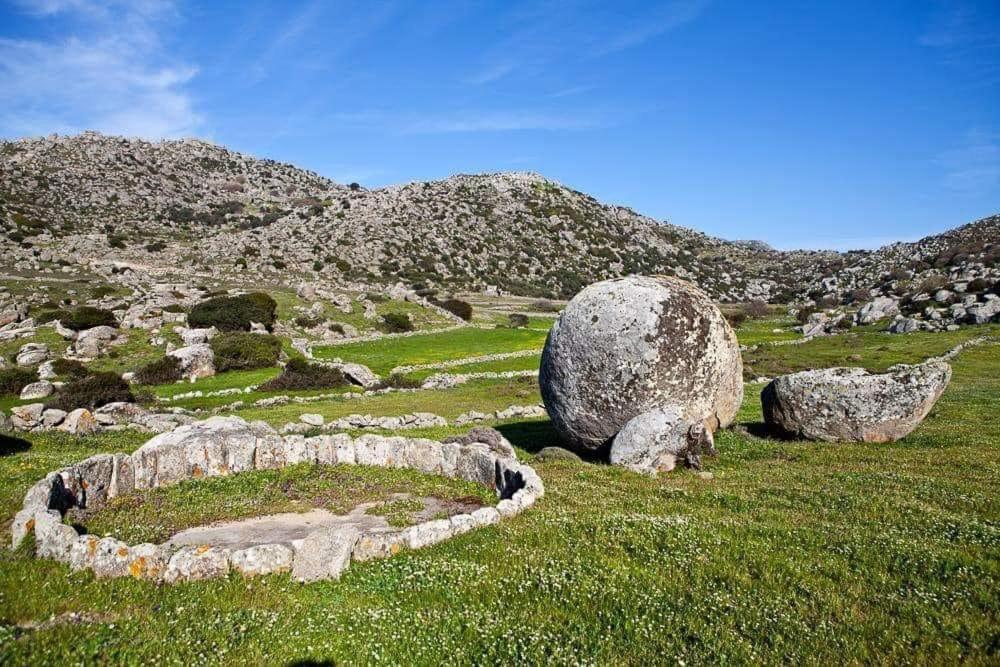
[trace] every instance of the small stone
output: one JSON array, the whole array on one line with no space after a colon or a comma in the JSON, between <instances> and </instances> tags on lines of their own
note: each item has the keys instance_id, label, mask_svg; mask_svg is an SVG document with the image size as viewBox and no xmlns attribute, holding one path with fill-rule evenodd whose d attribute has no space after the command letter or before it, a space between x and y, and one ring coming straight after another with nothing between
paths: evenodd
<instances>
[{"instance_id":1,"label":"small stone","mask_svg":"<svg viewBox=\"0 0 1000 667\"><path fill-rule=\"evenodd\" d=\"M204 545L181 548L171 557L164 573L163 578L166 583L173 583L206 579L224 576L228 573L230 566L228 549Z\"/></svg>"},{"instance_id":2,"label":"small stone","mask_svg":"<svg viewBox=\"0 0 1000 667\"><path fill-rule=\"evenodd\" d=\"M358 531L351 528L331 527L318 530L310 534L297 545L292 566L292 575L297 581L304 582L339 578L344 570L349 566L354 547L359 538Z\"/></svg>"},{"instance_id":3,"label":"small stone","mask_svg":"<svg viewBox=\"0 0 1000 667\"><path fill-rule=\"evenodd\" d=\"M21 400L29 400L35 398L45 398L52 395L53 388L52 383L47 380L38 380L40 381L24 385L24 389L21 390Z\"/></svg>"},{"instance_id":4,"label":"small stone","mask_svg":"<svg viewBox=\"0 0 1000 667\"><path fill-rule=\"evenodd\" d=\"M231 566L245 576L258 576L287 571L291 569L294 556L293 550L281 544L263 544L236 551L231 554L230 558Z\"/></svg>"},{"instance_id":5,"label":"small stone","mask_svg":"<svg viewBox=\"0 0 1000 667\"><path fill-rule=\"evenodd\" d=\"M312 413L308 413L300 415L300 421L307 425L318 427L323 425L325 421L323 415Z\"/></svg>"}]
</instances>

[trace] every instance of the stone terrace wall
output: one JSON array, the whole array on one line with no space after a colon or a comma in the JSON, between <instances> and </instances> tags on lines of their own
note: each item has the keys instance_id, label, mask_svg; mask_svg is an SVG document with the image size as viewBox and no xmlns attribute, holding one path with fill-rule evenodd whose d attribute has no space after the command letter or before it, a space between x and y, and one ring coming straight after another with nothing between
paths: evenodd
<instances>
[{"instance_id":1,"label":"stone terrace wall","mask_svg":"<svg viewBox=\"0 0 1000 667\"><path fill-rule=\"evenodd\" d=\"M535 470L485 443L445 443L424 439L367 435L353 439L345 434L306 437L299 435L281 436L264 422L248 423L238 417L216 417L155 436L132 454L100 454L50 474L32 486L12 524L12 547L17 547L28 533L34 530L37 555L67 563L75 570L91 569L98 577L132 576L171 583L223 576L233 569L249 576L289 570L301 581L336 578L350 562L387 557L403 549L417 549L510 517L530 507L545 491ZM284 467L301 463L370 465L407 468L480 483L496 490L499 503L469 513L422 523L403 529L359 533L321 529L289 544L266 544L235 551L211 545L176 547L168 543L129 545L111 536L80 535L62 520L69 508L98 509L116 495L173 484L184 480Z\"/></svg>"}]
</instances>

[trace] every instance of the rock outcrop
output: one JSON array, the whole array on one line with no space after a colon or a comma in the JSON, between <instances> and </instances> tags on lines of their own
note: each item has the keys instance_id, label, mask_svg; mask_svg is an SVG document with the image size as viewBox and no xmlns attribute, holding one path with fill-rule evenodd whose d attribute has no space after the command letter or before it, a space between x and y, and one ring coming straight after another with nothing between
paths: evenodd
<instances>
[{"instance_id":1,"label":"rock outcrop","mask_svg":"<svg viewBox=\"0 0 1000 667\"><path fill-rule=\"evenodd\" d=\"M792 437L826 441L873 442L895 441L907 435L924 419L947 386L951 376L951 367L945 362L929 362L919 365L894 367L884 374L872 374L861 368L835 368L802 372L779 377L766 386L761 396L765 422L781 434Z\"/></svg>"}]
</instances>

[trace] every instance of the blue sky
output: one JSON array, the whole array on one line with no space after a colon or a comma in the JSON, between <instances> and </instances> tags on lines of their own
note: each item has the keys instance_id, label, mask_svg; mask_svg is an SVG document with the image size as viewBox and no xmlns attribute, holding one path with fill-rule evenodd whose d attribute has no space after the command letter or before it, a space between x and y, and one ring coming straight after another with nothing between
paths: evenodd
<instances>
[{"instance_id":1,"label":"blue sky","mask_svg":"<svg viewBox=\"0 0 1000 667\"><path fill-rule=\"evenodd\" d=\"M254 155L288 161L339 180L373 186L472 172L534 170L606 201L723 237L764 239L776 247L872 247L895 239L911 240L1000 211L1000 4L995 0L839 2L686 0L667 2L407 2L115 0L0 0L0 136L12 137L91 129L146 138L199 136Z\"/></svg>"}]
</instances>

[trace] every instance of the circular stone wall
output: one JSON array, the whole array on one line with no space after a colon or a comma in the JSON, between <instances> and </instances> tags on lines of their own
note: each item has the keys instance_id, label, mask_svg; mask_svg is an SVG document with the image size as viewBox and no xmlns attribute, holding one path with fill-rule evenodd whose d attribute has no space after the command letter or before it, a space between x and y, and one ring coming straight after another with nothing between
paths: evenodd
<instances>
[{"instance_id":1,"label":"circular stone wall","mask_svg":"<svg viewBox=\"0 0 1000 667\"><path fill-rule=\"evenodd\" d=\"M684 280L668 277L631 277L600 282L587 287L571 300L549 333L542 356L539 380L543 400L556 430L568 444L582 450L596 450L607 444L630 419L657 407L676 406L688 423L704 422L711 432L732 422L743 398L742 361L736 337L723 315L706 294Z\"/></svg>"},{"instance_id":2,"label":"circular stone wall","mask_svg":"<svg viewBox=\"0 0 1000 667\"><path fill-rule=\"evenodd\" d=\"M337 578L350 562L391 556L401 550L427 546L514 515L533 505L544 493L542 481L531 467L518 462L508 451L500 451L483 442L444 443L426 439L367 435L353 439L345 434L308 437L296 435L282 437L264 422L248 423L238 417L217 417L156 436L132 454L97 454L71 467L47 475L30 489L12 524L12 547L16 549L28 532L34 530L37 555L69 563L74 570L90 569L99 577L135 576L170 583L223 576L233 569L249 576L290 570L299 581ZM62 520L69 508L98 509L118 494L177 483L181 480L235 474L251 470L274 469L306 462L316 464L349 464L404 467L479 483L495 489L499 500L497 505L396 530L362 531L322 528L292 543L261 544L237 551L209 544L179 547L170 543L129 545L111 536L80 535Z\"/></svg>"}]
</instances>

